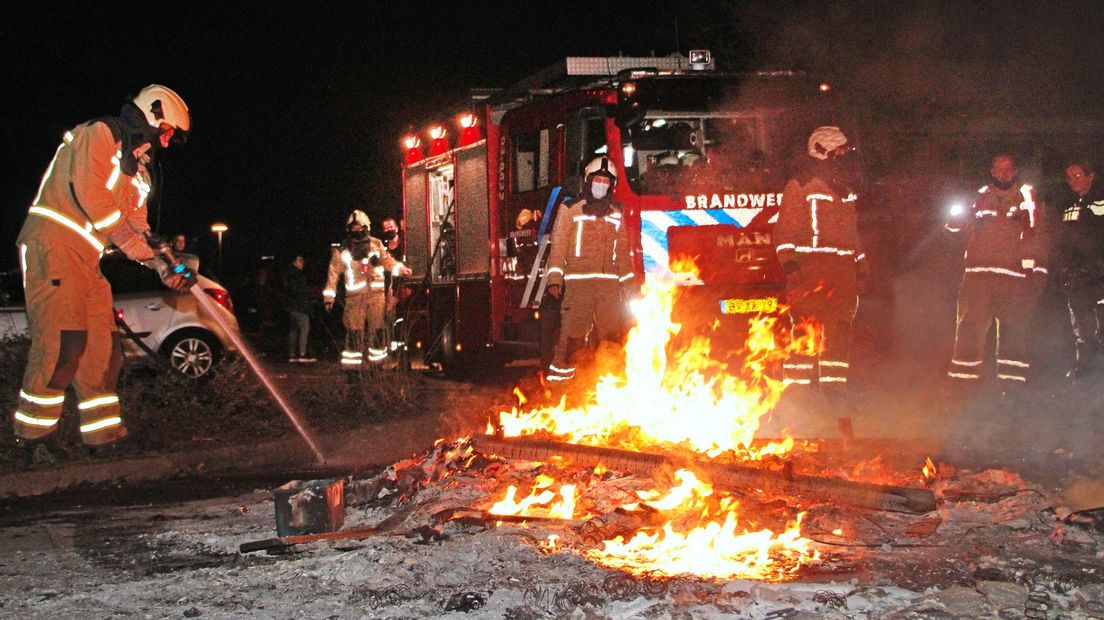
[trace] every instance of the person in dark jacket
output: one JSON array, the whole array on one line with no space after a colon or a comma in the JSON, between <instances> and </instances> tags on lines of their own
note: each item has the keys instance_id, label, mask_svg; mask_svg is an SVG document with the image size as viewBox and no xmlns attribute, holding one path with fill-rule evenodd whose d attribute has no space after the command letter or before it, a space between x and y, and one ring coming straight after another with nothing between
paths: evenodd
<instances>
[{"instance_id":1,"label":"person in dark jacket","mask_svg":"<svg viewBox=\"0 0 1104 620\"><path fill-rule=\"evenodd\" d=\"M315 362L316 359L307 355L307 348L310 325L310 296L307 283L303 271L305 263L303 256L297 255L291 263L292 267L285 276L285 297L286 309L289 315L290 327L288 339L289 362Z\"/></svg>"},{"instance_id":2,"label":"person in dark jacket","mask_svg":"<svg viewBox=\"0 0 1104 620\"><path fill-rule=\"evenodd\" d=\"M1104 190L1096 180L1095 167L1090 161L1083 159L1071 162L1065 169L1067 183L1073 194L1073 200L1062 214L1060 261L1076 350L1076 363L1066 375L1075 382L1095 370L1101 346L1101 316L1104 311Z\"/></svg>"}]
</instances>

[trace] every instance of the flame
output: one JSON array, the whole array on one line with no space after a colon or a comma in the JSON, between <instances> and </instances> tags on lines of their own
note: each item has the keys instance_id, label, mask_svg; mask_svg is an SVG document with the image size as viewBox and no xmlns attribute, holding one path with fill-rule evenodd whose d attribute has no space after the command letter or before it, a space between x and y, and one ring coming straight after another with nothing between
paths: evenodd
<instances>
[{"instance_id":1,"label":"flame","mask_svg":"<svg viewBox=\"0 0 1104 620\"><path fill-rule=\"evenodd\" d=\"M758 316L751 319L739 369L713 358L709 338L694 335L685 346L667 352L672 339L683 327L670 318L680 283L701 282L695 266L675 263L670 277L649 277L640 297L630 306L637 320L625 346L624 374L604 374L582 406L567 408L562 398L558 405L521 410L525 397L516 390L520 405L500 414L496 431L510 437L544 432L566 442L634 450L691 451L715 458L754 460L769 455L782 455L795 448L792 438L762 446L752 444L761 419L775 407L786 385L775 372L790 355L815 355L822 349L823 331L814 322L798 325L791 338L778 338L778 316ZM678 470L671 490L638 492L639 503L623 507L624 511L641 509L641 503L668 520L660 527L648 526L637 530L627 541L622 537L604 541L602 548L582 550L584 556L604 565L642 574L692 574L708 578L782 579L819 556L800 532L801 514L789 522L781 533L753 527L740 518L739 505L730 495L717 492L690 470ZM576 486L561 485L559 503L549 481L536 482L526 498L518 501L514 486L488 511L495 514L557 514L566 519L579 518L574 514ZM563 541L550 543L552 548L563 548Z\"/></svg>"},{"instance_id":2,"label":"flame","mask_svg":"<svg viewBox=\"0 0 1104 620\"><path fill-rule=\"evenodd\" d=\"M536 516L564 519L572 519L575 511L575 499L576 485L566 484L561 486L559 490L560 501L553 502L558 494L549 489L555 481L551 478L546 476L538 476L528 496L520 501L516 501L517 487L511 485L507 488L505 497L491 506L487 511L490 514L503 515Z\"/></svg>"},{"instance_id":3,"label":"flame","mask_svg":"<svg viewBox=\"0 0 1104 620\"><path fill-rule=\"evenodd\" d=\"M679 484L662 497L643 503L674 517L659 528L645 528L637 532L627 542L621 536L604 542L602 548L584 551L585 556L600 564L640 574L659 574L673 576L689 573L703 577L720 579L743 578L777 580L793 573L803 565L819 559L819 553L811 549L812 541L800 536L800 523L804 513L788 524L784 532L776 535L770 529L739 532L738 504L729 497L711 501L714 495L712 487L699 481L689 470L680 470L674 475ZM642 499L655 493L640 493Z\"/></svg>"},{"instance_id":4,"label":"flame","mask_svg":"<svg viewBox=\"0 0 1104 620\"><path fill-rule=\"evenodd\" d=\"M668 357L667 344L682 328L670 318L677 291L676 282L696 277L696 269L667 278L652 278L644 288L642 298L631 304L638 323L631 331L625 349L625 376L604 375L587 404L569 410L563 404L499 413L499 426L505 436L520 436L540 431L555 435L567 442L635 450L682 445L713 457L731 450L745 458L759 458L768 454L784 454L793 448L792 440L753 449L751 445L762 418L775 408L785 384L769 372L792 353L814 353L820 349L823 332L810 322L800 325L792 342L782 345L776 339L778 317L760 316L751 319L745 344L743 367L732 374L727 365L712 358L709 338L697 336L685 347Z\"/></svg>"},{"instance_id":5,"label":"flame","mask_svg":"<svg viewBox=\"0 0 1104 620\"><path fill-rule=\"evenodd\" d=\"M921 471L922 475L922 480L926 483L931 483L938 477L938 471L933 461L928 457L926 457L924 466L923 466Z\"/></svg>"}]
</instances>

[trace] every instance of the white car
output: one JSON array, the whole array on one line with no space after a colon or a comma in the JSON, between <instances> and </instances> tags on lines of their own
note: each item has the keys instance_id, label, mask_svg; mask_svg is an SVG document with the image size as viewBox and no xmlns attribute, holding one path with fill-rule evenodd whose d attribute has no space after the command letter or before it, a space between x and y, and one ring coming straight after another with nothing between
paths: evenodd
<instances>
[{"instance_id":1,"label":"white car","mask_svg":"<svg viewBox=\"0 0 1104 620\"><path fill-rule=\"evenodd\" d=\"M199 274L196 286L217 303L207 305L219 313L217 321L199 308L199 303L191 292L174 292L163 285L155 272L120 255L110 255L101 260L101 270L112 285L116 315L147 348L163 357L174 369L192 379L206 376L227 351L237 351L234 339L240 340L240 332L228 291L212 279ZM0 338L27 335L27 320L25 308L20 302L21 286L19 269L3 273L4 287L0 297L4 302L0 308ZM149 360L146 352L120 327L123 337L123 350L125 358L130 361Z\"/></svg>"},{"instance_id":2,"label":"white car","mask_svg":"<svg viewBox=\"0 0 1104 620\"><path fill-rule=\"evenodd\" d=\"M222 285L200 274L196 286L217 303L206 305L219 313L217 320L201 309L198 301L190 291L176 292L165 287L155 272L122 256L106 256L101 262L101 270L112 286L116 315L147 348L162 355L174 369L192 379L206 376L227 351L236 351L235 339L240 340L240 332L229 293ZM123 330L124 357L136 359L147 357L146 351Z\"/></svg>"}]
</instances>

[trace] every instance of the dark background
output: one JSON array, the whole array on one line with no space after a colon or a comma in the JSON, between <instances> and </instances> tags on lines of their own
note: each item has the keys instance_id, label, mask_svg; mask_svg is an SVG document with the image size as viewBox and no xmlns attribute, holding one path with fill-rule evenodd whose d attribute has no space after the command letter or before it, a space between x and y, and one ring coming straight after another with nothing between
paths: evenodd
<instances>
[{"instance_id":1,"label":"dark background","mask_svg":"<svg viewBox=\"0 0 1104 620\"><path fill-rule=\"evenodd\" d=\"M3 173L0 177L0 269L16 267L14 239L39 180L64 130L91 117L117 113L121 102L154 81L179 91L193 111L193 131L189 145L162 158L164 184L149 218L162 233L185 232L200 253L210 257L216 241L209 224L225 220L224 252L228 271L244 272L261 256L306 252L317 278L331 241L338 241L346 213L360 207L374 218L400 212L400 139L408 127L422 128L460 103L470 87L505 86L568 55L661 55L701 47L712 49L724 69L800 68L822 74L863 106L868 120L883 134L869 138L882 152L880 167L896 173L916 164L895 157L896 130L925 136L924 124L985 113L1014 125L1026 115L1100 120L1103 11L1099 2L737 2L690 0L683 2L397 2L319 3L291 8L230 3L213 9L183 4L64 4L9 6L0 13L0 63L6 88L0 104ZM982 180L985 163L968 156L969 184ZM1059 175L1052 162L1038 174Z\"/></svg>"}]
</instances>

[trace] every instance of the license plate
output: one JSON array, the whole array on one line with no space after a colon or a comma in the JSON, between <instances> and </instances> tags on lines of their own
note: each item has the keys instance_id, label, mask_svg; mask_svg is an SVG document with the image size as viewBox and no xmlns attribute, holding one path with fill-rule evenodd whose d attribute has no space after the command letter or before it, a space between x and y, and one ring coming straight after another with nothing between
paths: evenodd
<instances>
[{"instance_id":1,"label":"license plate","mask_svg":"<svg viewBox=\"0 0 1104 620\"><path fill-rule=\"evenodd\" d=\"M722 314L737 314L772 313L777 311L779 303L777 297L769 297L767 298L739 299L728 299L720 300L720 309Z\"/></svg>"}]
</instances>

